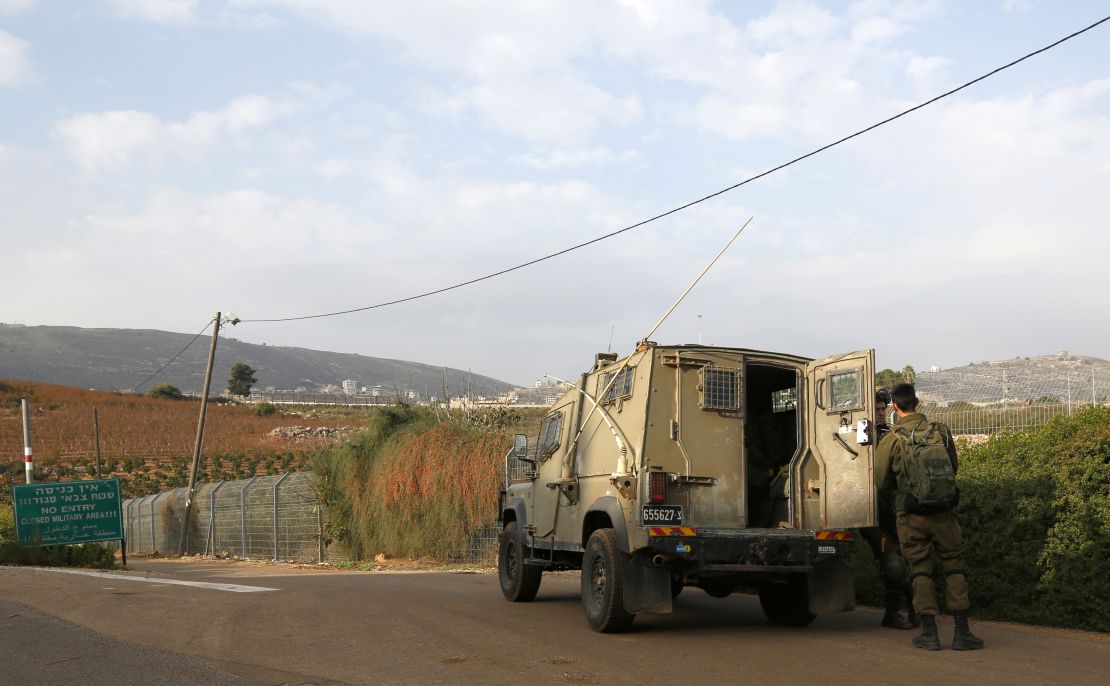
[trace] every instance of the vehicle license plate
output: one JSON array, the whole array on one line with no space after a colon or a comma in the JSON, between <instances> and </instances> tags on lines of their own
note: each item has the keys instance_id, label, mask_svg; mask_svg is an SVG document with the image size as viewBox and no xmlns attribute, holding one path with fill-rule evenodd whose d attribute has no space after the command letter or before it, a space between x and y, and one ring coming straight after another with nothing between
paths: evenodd
<instances>
[{"instance_id":1,"label":"vehicle license plate","mask_svg":"<svg viewBox=\"0 0 1110 686\"><path fill-rule=\"evenodd\" d=\"M642 511L642 521L643 525L673 525L678 526L683 524L683 515L682 506L676 505L644 505Z\"/></svg>"}]
</instances>

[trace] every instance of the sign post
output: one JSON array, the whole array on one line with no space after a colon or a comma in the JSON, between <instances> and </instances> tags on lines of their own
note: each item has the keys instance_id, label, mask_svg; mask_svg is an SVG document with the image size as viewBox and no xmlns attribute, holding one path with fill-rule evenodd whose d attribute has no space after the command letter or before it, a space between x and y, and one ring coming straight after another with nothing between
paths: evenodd
<instances>
[{"instance_id":1,"label":"sign post","mask_svg":"<svg viewBox=\"0 0 1110 686\"><path fill-rule=\"evenodd\" d=\"M58 482L42 482L23 485L13 485L13 501L17 536L21 546L45 546L116 540L123 539L119 478L108 479Z\"/></svg>"},{"instance_id":2,"label":"sign post","mask_svg":"<svg viewBox=\"0 0 1110 686\"><path fill-rule=\"evenodd\" d=\"M33 481L33 457L31 435L30 406L27 399L22 399L21 403L23 426L25 465L26 483L30 485Z\"/></svg>"}]
</instances>

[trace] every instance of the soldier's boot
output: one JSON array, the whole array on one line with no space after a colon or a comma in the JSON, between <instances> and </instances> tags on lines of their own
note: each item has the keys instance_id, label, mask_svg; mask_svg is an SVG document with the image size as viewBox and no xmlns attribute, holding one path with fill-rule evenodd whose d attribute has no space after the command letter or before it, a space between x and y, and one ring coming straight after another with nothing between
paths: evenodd
<instances>
[{"instance_id":1,"label":"soldier's boot","mask_svg":"<svg viewBox=\"0 0 1110 686\"><path fill-rule=\"evenodd\" d=\"M893 628L903 630L908 630L913 628L911 622L902 616L899 611L902 596L900 592L895 591L886 593L885 612L881 624L884 627Z\"/></svg>"},{"instance_id":2,"label":"soldier's boot","mask_svg":"<svg viewBox=\"0 0 1110 686\"><path fill-rule=\"evenodd\" d=\"M914 609L913 604L913 593L911 588L905 594L908 609L907 613L909 622L913 628L918 628L921 623L921 619Z\"/></svg>"},{"instance_id":3,"label":"soldier's boot","mask_svg":"<svg viewBox=\"0 0 1110 686\"><path fill-rule=\"evenodd\" d=\"M926 650L937 651L941 649L935 615L931 614L921 614L921 633L912 639L912 644L916 647Z\"/></svg>"},{"instance_id":4,"label":"soldier's boot","mask_svg":"<svg viewBox=\"0 0 1110 686\"><path fill-rule=\"evenodd\" d=\"M968 617L967 612L954 612L954 625L955 625L952 649L961 651L982 649L984 646L984 641L971 633L968 622Z\"/></svg>"}]
</instances>

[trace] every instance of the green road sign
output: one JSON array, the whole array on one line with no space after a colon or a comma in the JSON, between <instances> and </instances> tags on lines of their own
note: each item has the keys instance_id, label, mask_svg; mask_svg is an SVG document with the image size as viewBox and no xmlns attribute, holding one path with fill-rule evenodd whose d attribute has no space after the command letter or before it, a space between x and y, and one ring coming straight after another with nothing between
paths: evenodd
<instances>
[{"instance_id":1,"label":"green road sign","mask_svg":"<svg viewBox=\"0 0 1110 686\"><path fill-rule=\"evenodd\" d=\"M24 546L68 544L123 539L119 479L36 483L13 486L14 515L19 543Z\"/></svg>"}]
</instances>

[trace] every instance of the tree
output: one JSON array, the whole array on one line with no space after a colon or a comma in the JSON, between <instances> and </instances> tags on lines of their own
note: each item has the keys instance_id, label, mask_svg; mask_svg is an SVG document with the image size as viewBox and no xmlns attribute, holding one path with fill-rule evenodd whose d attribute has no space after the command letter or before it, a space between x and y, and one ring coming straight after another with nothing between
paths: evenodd
<instances>
[{"instance_id":1,"label":"tree","mask_svg":"<svg viewBox=\"0 0 1110 686\"><path fill-rule=\"evenodd\" d=\"M911 384L915 382L916 374L914 369L911 365L907 365L902 368L901 373L903 382Z\"/></svg>"},{"instance_id":2,"label":"tree","mask_svg":"<svg viewBox=\"0 0 1110 686\"><path fill-rule=\"evenodd\" d=\"M180 400L185 397L178 388L168 383L161 383L150 390L146 395L152 398L163 398L175 400Z\"/></svg>"},{"instance_id":3,"label":"tree","mask_svg":"<svg viewBox=\"0 0 1110 686\"><path fill-rule=\"evenodd\" d=\"M228 380L228 389L231 394L241 396L249 396L250 394L252 385L257 382L257 378L254 376L256 371L248 365L240 362L233 365L231 368Z\"/></svg>"},{"instance_id":4,"label":"tree","mask_svg":"<svg viewBox=\"0 0 1110 686\"><path fill-rule=\"evenodd\" d=\"M883 388L889 390L894 386L902 382L901 374L890 369L884 369L876 373L875 378L875 384L877 388Z\"/></svg>"}]
</instances>

